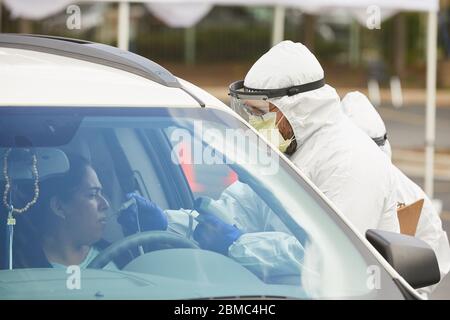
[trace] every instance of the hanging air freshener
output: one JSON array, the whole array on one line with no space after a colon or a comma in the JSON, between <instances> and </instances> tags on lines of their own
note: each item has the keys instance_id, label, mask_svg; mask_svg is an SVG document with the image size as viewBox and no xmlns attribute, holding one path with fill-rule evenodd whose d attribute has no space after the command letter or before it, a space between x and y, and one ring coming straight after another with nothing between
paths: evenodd
<instances>
[{"instance_id":1,"label":"hanging air freshener","mask_svg":"<svg viewBox=\"0 0 450 320\"><path fill-rule=\"evenodd\" d=\"M12 201L13 198L11 190L13 182L9 175L8 168L8 159L12 150L10 147L5 153L3 159L3 173L5 181L5 187L3 197L3 204L8 211L8 214L6 224L7 231L6 234L6 240L7 248L6 253L7 255L6 260L8 264L7 268L11 270L13 267L13 241L14 227L16 224L16 220L14 216L15 213L20 214L26 212L32 206L36 203L39 196L39 176L37 166L37 157L33 152L32 157L32 173L34 180L34 195L31 201L30 201L22 208L14 208ZM29 149L27 151L31 153Z\"/></svg>"}]
</instances>

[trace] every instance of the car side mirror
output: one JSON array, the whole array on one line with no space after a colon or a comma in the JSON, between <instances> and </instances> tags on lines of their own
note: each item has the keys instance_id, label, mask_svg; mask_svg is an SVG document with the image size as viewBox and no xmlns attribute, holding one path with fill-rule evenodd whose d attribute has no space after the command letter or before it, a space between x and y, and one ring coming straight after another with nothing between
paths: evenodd
<instances>
[{"instance_id":1,"label":"car side mirror","mask_svg":"<svg viewBox=\"0 0 450 320\"><path fill-rule=\"evenodd\" d=\"M417 238L410 236L397 233L372 229L366 231L366 238L402 277L415 289L424 287L438 283L440 280L440 274L438 262L435 254L432 248L425 242Z\"/></svg>"}]
</instances>

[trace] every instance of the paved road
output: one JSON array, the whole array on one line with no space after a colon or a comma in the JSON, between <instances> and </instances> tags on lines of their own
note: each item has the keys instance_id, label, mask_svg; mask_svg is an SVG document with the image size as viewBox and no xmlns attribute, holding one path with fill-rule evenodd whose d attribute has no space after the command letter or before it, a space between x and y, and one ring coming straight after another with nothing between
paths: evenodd
<instances>
[{"instance_id":1,"label":"paved road","mask_svg":"<svg viewBox=\"0 0 450 320\"><path fill-rule=\"evenodd\" d=\"M398 109L383 107L379 108L380 113L385 121L389 135L389 139L394 147L409 148L423 148L425 141L425 111L423 107L417 106L409 106ZM450 108L437 108L436 135L436 145L437 149L450 151Z\"/></svg>"},{"instance_id":2,"label":"paved road","mask_svg":"<svg viewBox=\"0 0 450 320\"><path fill-rule=\"evenodd\" d=\"M394 163L420 185L423 186L424 161L424 156L423 152L425 141L424 133L425 131L425 117L424 108L417 106L410 106L399 109L387 108L379 108L379 111L386 124L390 142L393 148L393 153ZM443 201L443 211L450 211L450 108L439 108L437 111L436 136L436 149L438 153L436 157L435 197Z\"/></svg>"}]
</instances>

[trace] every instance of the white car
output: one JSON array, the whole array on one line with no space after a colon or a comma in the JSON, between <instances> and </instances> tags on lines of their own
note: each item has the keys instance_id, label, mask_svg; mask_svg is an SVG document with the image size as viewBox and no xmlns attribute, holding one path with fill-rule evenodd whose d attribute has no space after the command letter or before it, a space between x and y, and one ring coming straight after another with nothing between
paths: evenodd
<instances>
[{"instance_id":1,"label":"white car","mask_svg":"<svg viewBox=\"0 0 450 320\"><path fill-rule=\"evenodd\" d=\"M421 299L415 289L439 282L439 271L433 251L422 242L410 237L374 230L367 231L366 239L355 231L350 222L278 151L267 145L264 139L225 104L201 89L179 78L150 60L109 46L76 40L43 36L1 34L0 39L0 141L1 241L0 299L172 299L265 297L305 299ZM101 226L101 240L106 244L93 253L94 244L78 243L94 258L79 271L81 287L68 288L68 264L61 261L56 253L67 239L81 239L84 230L73 231L64 210L68 210L65 202L56 197L49 198L51 213L43 212L47 186L68 173L70 153L89 159L100 183L90 201L102 201L104 215L96 223ZM138 232L127 236L116 218L135 204L125 196L132 191L163 209L168 222L167 229L146 229L141 211L137 216ZM241 230L225 252L208 248L192 235L206 213L220 218L229 229L218 229L217 238L226 237L220 230ZM67 186L60 183L54 192L64 191ZM78 207L80 216L85 208Z\"/></svg>"}]
</instances>

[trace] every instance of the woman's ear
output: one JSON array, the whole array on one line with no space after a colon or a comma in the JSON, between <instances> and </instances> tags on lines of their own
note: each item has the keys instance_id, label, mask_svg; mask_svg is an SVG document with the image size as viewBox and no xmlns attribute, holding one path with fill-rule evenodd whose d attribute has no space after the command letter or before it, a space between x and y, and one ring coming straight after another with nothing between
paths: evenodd
<instances>
[{"instance_id":1,"label":"woman's ear","mask_svg":"<svg viewBox=\"0 0 450 320\"><path fill-rule=\"evenodd\" d=\"M52 197L50 200L50 208L54 214L61 218L65 220L66 218L66 216L64 214L64 210L63 205L60 200L56 197Z\"/></svg>"}]
</instances>

